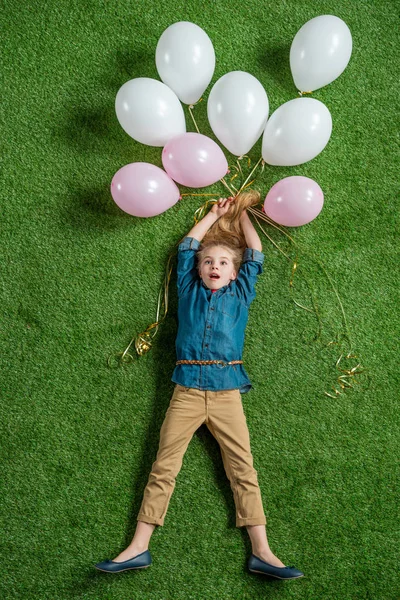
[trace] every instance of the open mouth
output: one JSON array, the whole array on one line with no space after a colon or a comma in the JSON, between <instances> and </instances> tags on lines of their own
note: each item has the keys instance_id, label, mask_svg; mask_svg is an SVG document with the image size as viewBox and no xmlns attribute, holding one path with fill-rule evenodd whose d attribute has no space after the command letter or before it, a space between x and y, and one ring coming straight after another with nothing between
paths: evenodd
<instances>
[{"instance_id":1,"label":"open mouth","mask_svg":"<svg viewBox=\"0 0 400 600\"><path fill-rule=\"evenodd\" d=\"M212 279L219 279L220 277L219 275L215 274L211 274L209 277Z\"/></svg>"}]
</instances>

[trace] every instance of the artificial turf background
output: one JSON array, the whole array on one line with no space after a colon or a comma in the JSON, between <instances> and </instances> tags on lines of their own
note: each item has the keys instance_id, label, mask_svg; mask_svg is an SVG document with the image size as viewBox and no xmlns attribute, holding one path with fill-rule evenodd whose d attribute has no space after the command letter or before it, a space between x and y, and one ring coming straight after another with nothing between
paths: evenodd
<instances>
[{"instance_id":1,"label":"artificial turf background","mask_svg":"<svg viewBox=\"0 0 400 600\"><path fill-rule=\"evenodd\" d=\"M2 568L1 597L51 599L227 599L276 598L385 600L399 598L395 559L398 542L398 515L396 509L399 373L396 351L398 331L398 247L396 243L396 157L398 58L398 15L395 1L207 2L168 0L161 4L109 0L21 2L6 0L1 4L5 52L3 98L4 179L1 204L1 278ZM264 197L275 181L292 174L315 178L325 193L325 208L313 223L291 231L296 241L316 254L330 272L344 305L355 351L368 371L354 389L333 400L324 394L334 382L339 348L325 345L343 330L337 301L323 271L313 259L300 252L300 260L317 296L324 326L320 341L311 341L318 324L313 316L295 306L289 295L290 263L263 237L266 259L249 320L244 359L255 389L243 397L266 513L271 547L285 562L302 568L307 577L287 584L248 574L245 564L251 550L246 531L235 528L233 499L216 442L204 426L196 433L188 449L163 529L158 528L151 541L152 569L116 577L94 571L93 563L116 555L132 537L145 483L157 450L159 430L172 393L176 323L175 278L171 280L170 311L148 355L119 369L107 368L107 356L125 348L133 335L154 321L157 296L170 250L192 226L194 212L204 199L187 197L161 216L144 220L123 214L112 201L108 187L115 172L128 162L145 161L161 166L161 150L134 142L120 127L114 112L115 93L126 80L141 76L158 78L154 58L157 41L167 26L182 19L202 26L213 41L217 60L213 83L228 70L247 70L263 83L270 99L270 112L297 95L289 69L289 48L294 35L307 20L321 14L334 14L346 21L353 35L353 54L347 69L336 81L312 95L327 104L333 119L333 136L324 151L310 163L290 168L266 167L256 184ZM206 102L211 85L194 111L201 131L212 136L206 117ZM309 305L309 293L299 272L296 299ZM260 157L260 141L249 154L254 162ZM219 183L206 190L225 195ZM185 106L187 129L195 130ZM286 249L284 238L274 237Z\"/></svg>"}]
</instances>

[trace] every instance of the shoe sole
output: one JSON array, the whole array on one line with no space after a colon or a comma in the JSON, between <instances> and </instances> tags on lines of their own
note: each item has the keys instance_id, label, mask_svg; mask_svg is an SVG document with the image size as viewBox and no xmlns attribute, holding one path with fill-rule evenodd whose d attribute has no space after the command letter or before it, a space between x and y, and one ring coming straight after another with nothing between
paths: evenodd
<instances>
[{"instance_id":1,"label":"shoe sole","mask_svg":"<svg viewBox=\"0 0 400 600\"><path fill-rule=\"evenodd\" d=\"M94 567L98 570L102 572L115 574L131 570L135 570L144 569L149 567L152 565L144 565L146 566L130 567L123 569L121 569L116 571L112 571L98 568L99 567Z\"/></svg>"},{"instance_id":2,"label":"shoe sole","mask_svg":"<svg viewBox=\"0 0 400 600\"><path fill-rule=\"evenodd\" d=\"M288 577L280 577L277 575L275 575L261 571L250 569L248 570L252 573L256 573L271 577L277 578L281 580L285 580L294 579L300 578L304 576L304 573L303 575Z\"/></svg>"}]
</instances>

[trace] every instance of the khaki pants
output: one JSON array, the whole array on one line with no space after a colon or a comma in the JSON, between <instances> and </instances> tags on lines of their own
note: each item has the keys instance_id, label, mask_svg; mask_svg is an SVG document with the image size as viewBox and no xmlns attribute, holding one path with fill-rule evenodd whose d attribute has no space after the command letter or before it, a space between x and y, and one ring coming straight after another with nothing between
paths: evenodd
<instances>
[{"instance_id":1,"label":"khaki pants","mask_svg":"<svg viewBox=\"0 0 400 600\"><path fill-rule=\"evenodd\" d=\"M137 520L157 525L163 525L165 516L174 487L176 478L181 468L184 454L195 431L204 423L219 443L225 470L233 492L236 509L236 527L250 525L262 525L266 523L256 471L253 467L253 458L251 453L249 435L241 399L241 395L238 389L213 392L176 386L160 432L160 441L157 456L152 468L144 494Z\"/></svg>"}]
</instances>

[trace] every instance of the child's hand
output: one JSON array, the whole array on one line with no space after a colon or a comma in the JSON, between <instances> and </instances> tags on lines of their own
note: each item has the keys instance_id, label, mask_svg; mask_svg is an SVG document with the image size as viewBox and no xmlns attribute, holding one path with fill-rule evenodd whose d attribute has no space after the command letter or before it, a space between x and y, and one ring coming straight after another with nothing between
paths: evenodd
<instances>
[{"instance_id":1,"label":"child's hand","mask_svg":"<svg viewBox=\"0 0 400 600\"><path fill-rule=\"evenodd\" d=\"M214 204L210 211L211 212L217 215L218 218L226 214L228 211L230 207L233 200L233 196L228 198L220 198L216 204Z\"/></svg>"}]
</instances>

